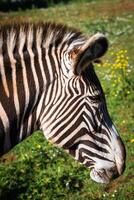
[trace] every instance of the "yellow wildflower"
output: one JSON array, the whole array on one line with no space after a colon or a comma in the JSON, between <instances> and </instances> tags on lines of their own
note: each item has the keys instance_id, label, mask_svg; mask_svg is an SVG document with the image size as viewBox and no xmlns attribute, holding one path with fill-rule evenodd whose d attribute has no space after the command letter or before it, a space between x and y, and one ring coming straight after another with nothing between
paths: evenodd
<instances>
[{"instance_id":1,"label":"yellow wildflower","mask_svg":"<svg viewBox=\"0 0 134 200\"><path fill-rule=\"evenodd\" d=\"M127 91L127 94L130 94L130 91Z\"/></svg>"},{"instance_id":2,"label":"yellow wildflower","mask_svg":"<svg viewBox=\"0 0 134 200\"><path fill-rule=\"evenodd\" d=\"M134 138L129 141L132 143L134 143Z\"/></svg>"},{"instance_id":3,"label":"yellow wildflower","mask_svg":"<svg viewBox=\"0 0 134 200\"><path fill-rule=\"evenodd\" d=\"M39 145L35 146L39 149L41 148L41 145L37 144Z\"/></svg>"}]
</instances>

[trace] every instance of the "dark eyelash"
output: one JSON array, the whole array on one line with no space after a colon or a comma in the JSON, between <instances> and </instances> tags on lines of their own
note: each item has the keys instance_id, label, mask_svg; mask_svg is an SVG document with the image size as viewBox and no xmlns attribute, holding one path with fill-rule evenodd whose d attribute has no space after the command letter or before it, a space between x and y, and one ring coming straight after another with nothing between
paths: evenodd
<instances>
[{"instance_id":1,"label":"dark eyelash","mask_svg":"<svg viewBox=\"0 0 134 200\"><path fill-rule=\"evenodd\" d=\"M88 98L90 102L95 103L100 103L101 101L101 95L96 95L94 96L90 96L86 97Z\"/></svg>"}]
</instances>

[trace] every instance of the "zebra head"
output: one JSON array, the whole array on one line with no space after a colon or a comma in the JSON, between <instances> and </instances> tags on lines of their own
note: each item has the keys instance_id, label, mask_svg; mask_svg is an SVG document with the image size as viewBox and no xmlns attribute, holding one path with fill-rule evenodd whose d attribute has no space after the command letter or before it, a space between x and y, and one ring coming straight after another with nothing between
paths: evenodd
<instances>
[{"instance_id":1,"label":"zebra head","mask_svg":"<svg viewBox=\"0 0 134 200\"><path fill-rule=\"evenodd\" d=\"M92 62L101 57L106 51L108 47L108 43L104 35L98 33L93 36L86 41L83 45L76 50L71 52L73 58L74 66L74 74L80 75L83 82L79 87L84 96L79 103L78 107L76 105L76 112L79 108L82 111L80 117L75 119L73 124L78 123L79 134L77 133L78 136L81 132L81 137L74 136L77 138L74 143L69 149L70 153L74 155L75 159L79 161L88 167L92 169L90 174L91 178L97 182L108 183L112 179L117 177L123 173L125 166L125 149L122 141L116 130L116 129L111 120L107 110L105 98L102 88L93 68ZM78 86L76 86L76 91ZM79 120L80 122L76 121ZM80 79L79 82L80 85Z\"/></svg>"},{"instance_id":2,"label":"zebra head","mask_svg":"<svg viewBox=\"0 0 134 200\"><path fill-rule=\"evenodd\" d=\"M77 160L92 170L90 175L93 180L103 183L107 183L112 179L122 174L125 167L125 148L120 137L117 132L109 116L106 105L105 97L102 88L94 70L93 62L100 58L106 51L108 47L108 42L104 35L100 34L96 34L89 38L87 38L80 33L71 28L59 25L49 23L34 25L27 24L5 25L0 27L0 105L0 154L7 152L14 146L28 136L32 134L33 130L42 129L45 135L49 140L68 151Z\"/></svg>"},{"instance_id":3,"label":"zebra head","mask_svg":"<svg viewBox=\"0 0 134 200\"><path fill-rule=\"evenodd\" d=\"M87 167L91 169L90 176L95 182L106 183L119 176L123 173L125 166L125 147L116 129L111 120L107 110L105 98L102 88L94 70L93 62L95 61L105 54L108 47L108 42L104 35L98 33L89 38L90 39L81 38L76 41L72 39L69 45L62 46L62 52L60 52L61 64L61 68L62 72L59 77L51 88L53 88L53 94L47 102L49 112L49 116L44 121L43 131L48 139L59 146L67 150L74 158Z\"/></svg>"}]
</instances>

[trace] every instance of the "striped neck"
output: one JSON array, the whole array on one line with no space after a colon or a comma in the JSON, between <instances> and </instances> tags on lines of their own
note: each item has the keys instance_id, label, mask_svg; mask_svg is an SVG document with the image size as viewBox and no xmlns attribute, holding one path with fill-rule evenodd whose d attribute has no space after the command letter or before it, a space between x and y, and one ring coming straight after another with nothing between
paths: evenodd
<instances>
[{"instance_id":1,"label":"striped neck","mask_svg":"<svg viewBox=\"0 0 134 200\"><path fill-rule=\"evenodd\" d=\"M0 27L0 84L1 90L0 103L0 111L5 120L1 119L0 129L3 135L4 143L1 151L6 152L29 135L36 129L38 128L38 120L41 112L44 108L44 104L40 101L44 101L43 96L46 95L46 91L51 83L63 74L65 73L65 69L61 67L61 60L63 57L63 51L67 50L71 45L77 43L74 41L78 39L83 40L83 37L81 33L73 29L61 25L57 25L49 23L32 24L28 24L24 23L26 24L2 25ZM45 96L45 101L47 101L47 97Z\"/></svg>"},{"instance_id":2,"label":"striped neck","mask_svg":"<svg viewBox=\"0 0 134 200\"><path fill-rule=\"evenodd\" d=\"M62 25L58 25L51 23L41 23L35 24L25 23L20 24L16 24L12 25L12 24L0 26L0 54L4 56L4 63L11 63L11 68L14 68L17 61L21 59L22 60L30 59L34 59L34 63L39 65L38 68L41 68L44 82L44 83L48 83L52 82L55 78L55 73L58 74L61 67L61 61L65 54L65 51L70 51L70 49L77 45L85 40L85 37L79 32L74 29ZM7 96L9 94L8 89L6 89ZM62 72L66 73L63 66ZM40 67L42 66L46 69ZM9 74L10 72L12 70L9 70Z\"/></svg>"}]
</instances>

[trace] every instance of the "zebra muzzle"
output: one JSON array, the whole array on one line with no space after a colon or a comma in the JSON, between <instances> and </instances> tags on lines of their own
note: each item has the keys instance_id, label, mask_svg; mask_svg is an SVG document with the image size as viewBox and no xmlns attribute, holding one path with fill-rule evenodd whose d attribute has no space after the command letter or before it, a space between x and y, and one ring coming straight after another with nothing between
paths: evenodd
<instances>
[{"instance_id":1,"label":"zebra muzzle","mask_svg":"<svg viewBox=\"0 0 134 200\"><path fill-rule=\"evenodd\" d=\"M116 138L116 140L114 140L114 150L113 148L114 155L113 166L112 166L109 168L107 168L104 164L104 168L99 168L95 167L91 170L90 175L91 179L95 181L95 182L102 183L108 183L112 180L118 177L123 174L123 173L125 169L125 164L126 154L125 147L122 141L118 135Z\"/></svg>"},{"instance_id":2,"label":"zebra muzzle","mask_svg":"<svg viewBox=\"0 0 134 200\"><path fill-rule=\"evenodd\" d=\"M121 137L117 137L116 141L117 145L115 145L116 148L114 149L115 161L118 173L120 175L124 172L125 168L125 166L126 152L125 147L121 139L119 138Z\"/></svg>"},{"instance_id":3,"label":"zebra muzzle","mask_svg":"<svg viewBox=\"0 0 134 200\"><path fill-rule=\"evenodd\" d=\"M109 169L107 169L101 168L103 169L94 168L91 170L90 175L91 179L98 183L108 184L110 181L118 177L119 175L118 171L117 170L116 166L113 167Z\"/></svg>"}]
</instances>

